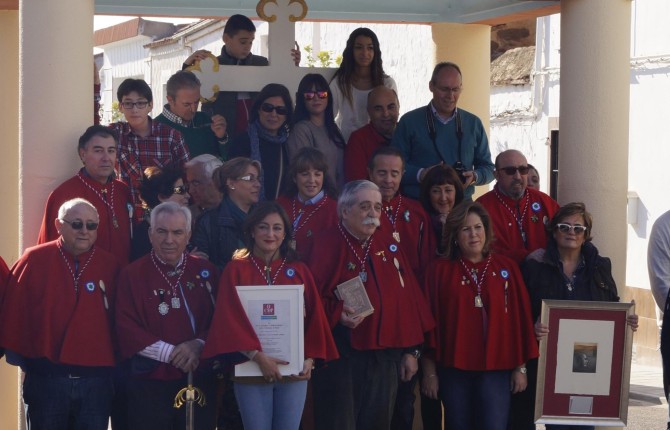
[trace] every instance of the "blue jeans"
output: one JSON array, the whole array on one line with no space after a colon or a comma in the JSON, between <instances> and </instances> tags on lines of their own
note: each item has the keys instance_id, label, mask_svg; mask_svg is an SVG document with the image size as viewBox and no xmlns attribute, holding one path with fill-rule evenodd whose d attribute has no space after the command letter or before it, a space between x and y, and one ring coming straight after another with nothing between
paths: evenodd
<instances>
[{"instance_id":1,"label":"blue jeans","mask_svg":"<svg viewBox=\"0 0 670 430\"><path fill-rule=\"evenodd\" d=\"M245 429L256 430L298 430L300 423L305 401L307 386L307 381L287 381L268 384L260 383L234 383L234 389Z\"/></svg>"},{"instance_id":2,"label":"blue jeans","mask_svg":"<svg viewBox=\"0 0 670 430\"><path fill-rule=\"evenodd\" d=\"M111 406L114 389L111 377L92 377L70 378L66 376L47 376L32 372L27 372L23 384L23 398L25 403L27 427L30 430L107 430L111 410Z\"/></svg>"},{"instance_id":3,"label":"blue jeans","mask_svg":"<svg viewBox=\"0 0 670 430\"><path fill-rule=\"evenodd\" d=\"M510 381L511 371L465 371L452 368L438 368L439 386L439 394L444 406L445 413L444 420L446 430L506 430L511 394L510 389Z\"/></svg>"}]
</instances>

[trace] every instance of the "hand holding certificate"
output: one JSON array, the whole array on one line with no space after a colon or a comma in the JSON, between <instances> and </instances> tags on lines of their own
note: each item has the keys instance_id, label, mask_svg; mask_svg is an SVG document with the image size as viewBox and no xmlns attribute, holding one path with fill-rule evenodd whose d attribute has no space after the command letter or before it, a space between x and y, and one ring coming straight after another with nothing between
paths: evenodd
<instances>
[{"instance_id":1,"label":"hand holding certificate","mask_svg":"<svg viewBox=\"0 0 670 430\"><path fill-rule=\"evenodd\" d=\"M303 285L262 285L258 286L236 286L240 301L262 346L263 355L267 356L267 360L263 363L266 368L266 372L262 371L259 363L251 360L235 366L235 376L263 376L267 373L276 373L275 366L282 375L298 374L303 370L304 354L304 308ZM268 367L273 367L272 371L267 371Z\"/></svg>"},{"instance_id":2,"label":"hand holding certificate","mask_svg":"<svg viewBox=\"0 0 670 430\"><path fill-rule=\"evenodd\" d=\"M363 318L373 313L374 309L370 301L364 286L359 276L355 276L355 277L338 285L335 290L336 297L344 302L344 306L353 309L353 312L348 315L349 317L354 318L359 317Z\"/></svg>"}]
</instances>

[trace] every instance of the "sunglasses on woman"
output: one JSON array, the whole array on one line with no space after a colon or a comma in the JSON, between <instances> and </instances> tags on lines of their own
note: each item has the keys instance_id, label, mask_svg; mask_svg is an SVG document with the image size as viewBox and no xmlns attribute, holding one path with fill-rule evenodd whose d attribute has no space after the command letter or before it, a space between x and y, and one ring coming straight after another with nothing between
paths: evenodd
<instances>
[{"instance_id":1,"label":"sunglasses on woman","mask_svg":"<svg viewBox=\"0 0 670 430\"><path fill-rule=\"evenodd\" d=\"M261 105L261 109L263 112L270 113L274 110L275 111L277 115L281 115L284 116L288 114L288 110L287 110L286 106L276 106L269 103L262 103Z\"/></svg>"},{"instance_id":2,"label":"sunglasses on woman","mask_svg":"<svg viewBox=\"0 0 670 430\"><path fill-rule=\"evenodd\" d=\"M173 188L173 194L175 194L182 195L186 193L187 189L185 185L181 185Z\"/></svg>"},{"instance_id":3,"label":"sunglasses on woman","mask_svg":"<svg viewBox=\"0 0 670 430\"><path fill-rule=\"evenodd\" d=\"M562 233L566 233L573 231L575 234L580 235L578 234L583 234L587 231L587 227L586 226L578 225L573 225L562 223L557 223L556 228Z\"/></svg>"},{"instance_id":4,"label":"sunglasses on woman","mask_svg":"<svg viewBox=\"0 0 670 430\"><path fill-rule=\"evenodd\" d=\"M327 99L328 97L328 91L309 91L303 93L304 99L308 101L315 99L317 97L320 99Z\"/></svg>"}]
</instances>

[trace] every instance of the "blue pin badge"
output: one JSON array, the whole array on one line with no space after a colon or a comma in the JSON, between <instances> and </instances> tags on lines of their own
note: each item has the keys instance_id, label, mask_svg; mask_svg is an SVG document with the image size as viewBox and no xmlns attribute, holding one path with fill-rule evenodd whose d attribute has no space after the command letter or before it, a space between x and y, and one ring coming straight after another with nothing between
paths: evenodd
<instances>
[{"instance_id":1,"label":"blue pin badge","mask_svg":"<svg viewBox=\"0 0 670 430\"><path fill-rule=\"evenodd\" d=\"M95 290L95 283L91 281L89 283L88 281L85 285L87 291L92 292Z\"/></svg>"},{"instance_id":2,"label":"blue pin badge","mask_svg":"<svg viewBox=\"0 0 670 430\"><path fill-rule=\"evenodd\" d=\"M200 275L203 279L207 279L210 275L210 273L207 269L203 269L200 273Z\"/></svg>"},{"instance_id":3,"label":"blue pin badge","mask_svg":"<svg viewBox=\"0 0 670 430\"><path fill-rule=\"evenodd\" d=\"M295 269L291 268L287 268L285 274L290 278L294 277L296 272L295 273Z\"/></svg>"},{"instance_id":4,"label":"blue pin badge","mask_svg":"<svg viewBox=\"0 0 670 430\"><path fill-rule=\"evenodd\" d=\"M509 271L506 269L502 269L501 271L500 269L500 274L503 279L508 279L509 277Z\"/></svg>"},{"instance_id":5,"label":"blue pin badge","mask_svg":"<svg viewBox=\"0 0 670 430\"><path fill-rule=\"evenodd\" d=\"M531 205L531 209L535 212L539 212L541 209L541 204L538 202L533 202Z\"/></svg>"},{"instance_id":6,"label":"blue pin badge","mask_svg":"<svg viewBox=\"0 0 670 430\"><path fill-rule=\"evenodd\" d=\"M397 252L398 248L399 247L395 244L392 244L389 246L389 250L394 253Z\"/></svg>"},{"instance_id":7,"label":"blue pin badge","mask_svg":"<svg viewBox=\"0 0 670 430\"><path fill-rule=\"evenodd\" d=\"M409 210L405 210L404 214L403 217L404 215L404 220L407 222L411 221L410 220L410 214Z\"/></svg>"}]
</instances>

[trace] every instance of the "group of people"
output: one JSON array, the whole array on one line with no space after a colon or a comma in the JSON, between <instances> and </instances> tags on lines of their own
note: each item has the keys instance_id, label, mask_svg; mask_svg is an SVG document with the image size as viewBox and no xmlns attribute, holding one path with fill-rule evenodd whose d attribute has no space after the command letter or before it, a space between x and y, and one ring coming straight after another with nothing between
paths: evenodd
<instances>
[{"instance_id":1,"label":"group of people","mask_svg":"<svg viewBox=\"0 0 670 430\"><path fill-rule=\"evenodd\" d=\"M271 82L257 94L222 92L198 112L200 83L192 72L178 71L167 82L168 103L156 119L147 116L153 106L152 91L143 80L127 79L116 92L126 122L88 128L77 144L83 168L49 195L38 242L8 270L0 265L0 344L8 362L24 369L23 398L30 429L106 429L110 415L113 429L182 429L186 412L173 407L175 395L191 381L205 394L206 404L195 409L195 429L412 429L416 383L420 384L425 429L532 429L538 342L549 330L538 321L542 299L618 301L610 261L591 243L593 222L583 203L562 206L529 184L530 165L519 150L503 151L493 163L482 121L456 105L464 85L460 68L455 63L438 63L429 82L431 102L400 117L395 81L383 72L379 41L373 31L363 27L352 32L333 82L311 73L300 82L295 103L285 86ZM297 374L282 373L288 359L267 353L235 287L303 285L304 353ZM219 64L266 65L268 59L250 54L256 28L248 18L235 14L225 26ZM338 286L358 277L375 311L359 316L337 296ZM255 362L257 377L235 376L234 365ZM474 187L495 180L494 189L473 202ZM185 69L210 53L198 50L185 60ZM638 323L635 315L628 322L634 330Z\"/></svg>"}]
</instances>

